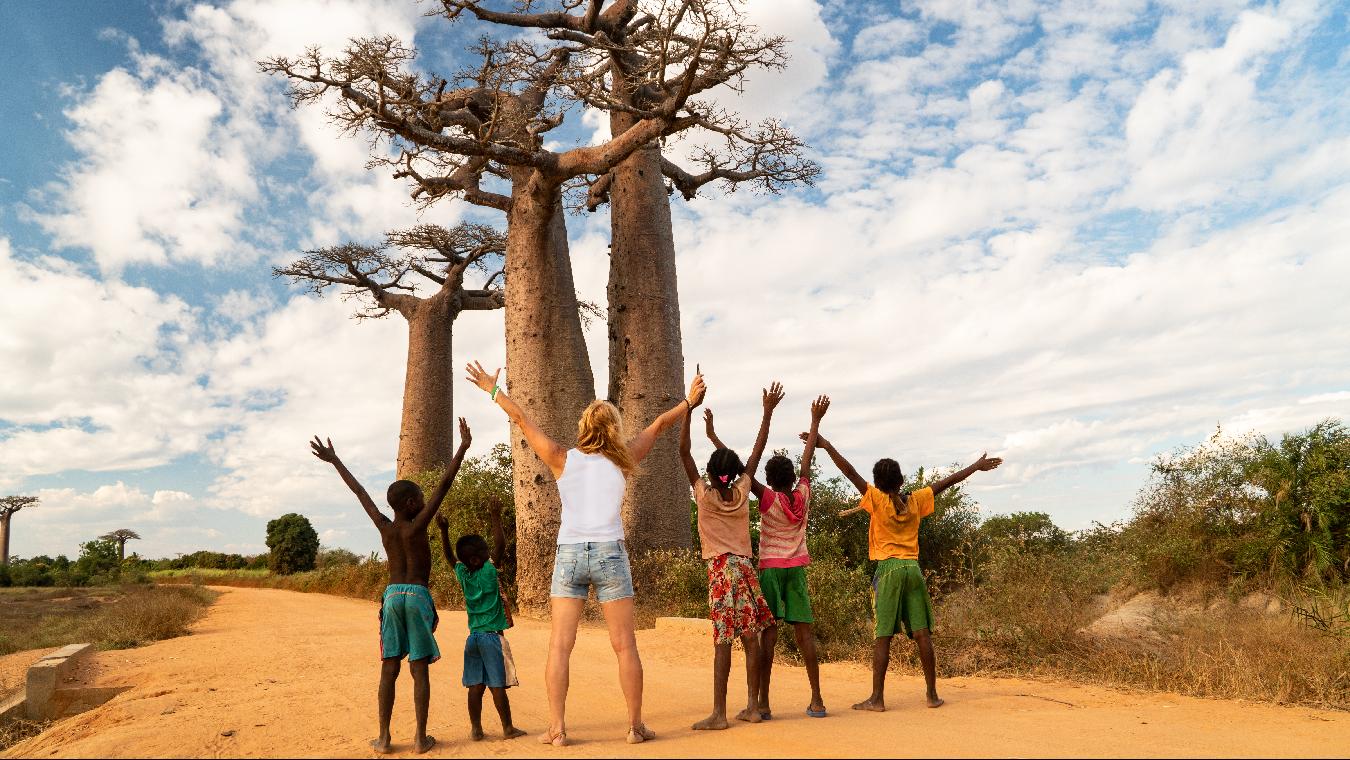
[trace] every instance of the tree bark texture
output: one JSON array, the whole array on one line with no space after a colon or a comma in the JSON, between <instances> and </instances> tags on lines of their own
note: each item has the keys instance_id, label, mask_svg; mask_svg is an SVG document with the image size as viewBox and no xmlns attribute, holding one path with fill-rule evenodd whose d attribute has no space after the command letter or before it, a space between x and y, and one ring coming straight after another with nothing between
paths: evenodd
<instances>
[{"instance_id":1,"label":"tree bark texture","mask_svg":"<svg viewBox=\"0 0 1350 760\"><path fill-rule=\"evenodd\" d=\"M669 202L662 177L660 148L655 142L637 151L614 169L610 190L611 230L610 272L608 286L609 398L618 405L631 432L649 423L683 397L684 367L673 232ZM680 460L676 435L663 435L628 483L623 506L625 532L630 545L638 549L691 547L688 484ZM629 119L616 115L611 122L615 135L627 127Z\"/></svg>"},{"instance_id":2,"label":"tree bark texture","mask_svg":"<svg viewBox=\"0 0 1350 760\"><path fill-rule=\"evenodd\" d=\"M543 186L533 171L516 169L513 179L513 199L508 223L505 331L507 375L511 397L537 426L566 448L575 445L577 423L586 406L595 398L595 384L580 322L559 188ZM512 424L511 445L517 527L517 582L519 607L535 614L546 613L560 518L560 499L552 473L528 446L519 428Z\"/></svg>"},{"instance_id":3,"label":"tree bark texture","mask_svg":"<svg viewBox=\"0 0 1350 760\"><path fill-rule=\"evenodd\" d=\"M10 541L10 526L12 513L6 513L0 516L0 565L9 565L10 551L9 553Z\"/></svg>"},{"instance_id":4,"label":"tree bark texture","mask_svg":"<svg viewBox=\"0 0 1350 760\"><path fill-rule=\"evenodd\" d=\"M453 388L452 331L457 312L452 294L443 290L423 299L410 299L403 313L408 325L408 347L397 465L397 478L408 479L445 465L454 452L453 432L457 428L453 412Z\"/></svg>"}]
</instances>

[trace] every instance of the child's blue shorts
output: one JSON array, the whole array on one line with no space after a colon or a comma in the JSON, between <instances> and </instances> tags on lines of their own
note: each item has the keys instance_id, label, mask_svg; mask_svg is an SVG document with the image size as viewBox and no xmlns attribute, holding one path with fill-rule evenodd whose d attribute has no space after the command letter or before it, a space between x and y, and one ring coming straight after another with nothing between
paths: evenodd
<instances>
[{"instance_id":1,"label":"child's blue shorts","mask_svg":"<svg viewBox=\"0 0 1350 760\"><path fill-rule=\"evenodd\" d=\"M499 631L470 632L465 644L463 676L462 683L464 687L483 685L493 688L508 688L506 665L502 644L503 636Z\"/></svg>"}]
</instances>

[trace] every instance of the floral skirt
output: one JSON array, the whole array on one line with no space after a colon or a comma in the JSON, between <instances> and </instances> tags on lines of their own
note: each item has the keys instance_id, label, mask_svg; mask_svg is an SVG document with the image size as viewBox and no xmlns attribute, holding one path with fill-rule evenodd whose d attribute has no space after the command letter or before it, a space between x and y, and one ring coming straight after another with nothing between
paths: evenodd
<instances>
[{"instance_id":1,"label":"floral skirt","mask_svg":"<svg viewBox=\"0 0 1350 760\"><path fill-rule=\"evenodd\" d=\"M755 567L750 558L728 553L724 553L708 561L710 619L713 624L714 644L731 644L738 637L749 634L756 634L774 623L773 615L761 592Z\"/></svg>"}]
</instances>

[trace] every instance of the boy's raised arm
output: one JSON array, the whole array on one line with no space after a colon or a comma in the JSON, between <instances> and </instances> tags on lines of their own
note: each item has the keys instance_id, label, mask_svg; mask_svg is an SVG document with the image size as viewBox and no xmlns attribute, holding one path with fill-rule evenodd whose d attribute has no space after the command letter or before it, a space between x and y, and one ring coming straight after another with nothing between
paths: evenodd
<instances>
[{"instance_id":1,"label":"boy's raised arm","mask_svg":"<svg viewBox=\"0 0 1350 760\"><path fill-rule=\"evenodd\" d=\"M459 417L460 444L452 460L448 466L431 497L425 504L422 511L414 518L414 525L422 529L428 526L448 493L459 470L466 452L472 440L470 429L465 419Z\"/></svg>"},{"instance_id":2,"label":"boy's raised arm","mask_svg":"<svg viewBox=\"0 0 1350 760\"><path fill-rule=\"evenodd\" d=\"M703 417L705 425L705 434L716 449L728 448L715 433L714 424L713 412L710 408L706 408Z\"/></svg>"},{"instance_id":3,"label":"boy's raised arm","mask_svg":"<svg viewBox=\"0 0 1350 760\"><path fill-rule=\"evenodd\" d=\"M932 487L935 496L948 488L961 482L977 471L988 471L996 468L1002 464L1002 458L989 458L986 451L976 462L936 482Z\"/></svg>"},{"instance_id":4,"label":"boy's raised arm","mask_svg":"<svg viewBox=\"0 0 1350 760\"><path fill-rule=\"evenodd\" d=\"M448 529L449 525L448 519L445 515L438 512L435 517L435 521L439 530L444 555L448 564L452 568L457 564L457 559L450 538Z\"/></svg>"},{"instance_id":5,"label":"boy's raised arm","mask_svg":"<svg viewBox=\"0 0 1350 760\"><path fill-rule=\"evenodd\" d=\"M749 458L745 463L746 471L751 474L752 491L757 499L761 498L765 487L757 479L755 475L757 468L768 438L771 419L775 408L785 395L781 383L773 381L768 389L763 390L762 394L763 414L759 430Z\"/></svg>"},{"instance_id":6,"label":"boy's raised arm","mask_svg":"<svg viewBox=\"0 0 1350 760\"><path fill-rule=\"evenodd\" d=\"M490 558L495 567L500 568L505 554L506 538L502 521L502 505L500 499L494 495L489 500L489 517L493 535L493 544Z\"/></svg>"},{"instance_id":7,"label":"boy's raised arm","mask_svg":"<svg viewBox=\"0 0 1350 760\"><path fill-rule=\"evenodd\" d=\"M372 521L379 527L391 520L380 512L367 492L345 466L336 453L330 438L322 442L317 435L310 443L313 455L322 461L332 464L349 488L354 494Z\"/></svg>"},{"instance_id":8,"label":"boy's raised arm","mask_svg":"<svg viewBox=\"0 0 1350 760\"><path fill-rule=\"evenodd\" d=\"M817 431L816 442L817 446L824 449L830 457L832 461L850 483L852 483L861 495L865 495L867 491L867 483L850 463L837 451L827 439ZM808 440L810 434L804 431L799 436L804 442Z\"/></svg>"}]
</instances>

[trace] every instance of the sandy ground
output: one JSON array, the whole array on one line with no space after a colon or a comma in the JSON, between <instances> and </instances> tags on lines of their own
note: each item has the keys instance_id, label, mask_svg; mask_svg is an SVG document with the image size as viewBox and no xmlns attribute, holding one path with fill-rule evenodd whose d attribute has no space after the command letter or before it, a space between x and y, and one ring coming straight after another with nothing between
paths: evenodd
<instances>
[{"instance_id":1,"label":"sandy ground","mask_svg":"<svg viewBox=\"0 0 1350 760\"><path fill-rule=\"evenodd\" d=\"M710 710L711 641L694 633L639 632L646 677L646 720L660 737L647 745L627 746L615 664L604 629L583 628L573 660L568 749L544 748L534 738L546 725L546 703L541 681L548 632L546 623L522 620L509 634L523 684L510 692L516 720L532 736L503 742L489 701L484 714L489 740L470 743L459 657L466 629L463 613L445 612L437 636L446 659L434 665L430 732L440 740L429 757L533 756L541 753L563 757L852 756L1341 756L1350 750L1350 714L1157 694L1134 694L1072 684L968 677L939 682L948 705L936 710L924 708L920 678L891 676L887 714L856 713L847 706L868 693L866 670L851 664L827 664L822 675L830 718L813 720L803 714L808 694L803 670L778 665L774 679L775 720L760 725L738 724L724 732L694 732L688 727ZM99 709L62 721L44 734L9 749L6 756L51 757L371 756L366 742L375 734L375 687L379 676L375 603L277 590L222 589L223 594L192 635L137 649L97 653L84 675L93 683L132 687ZM409 754L413 722L409 678L404 671L394 717L394 738L399 754ZM733 669L733 686L743 674L739 660Z\"/></svg>"}]
</instances>

